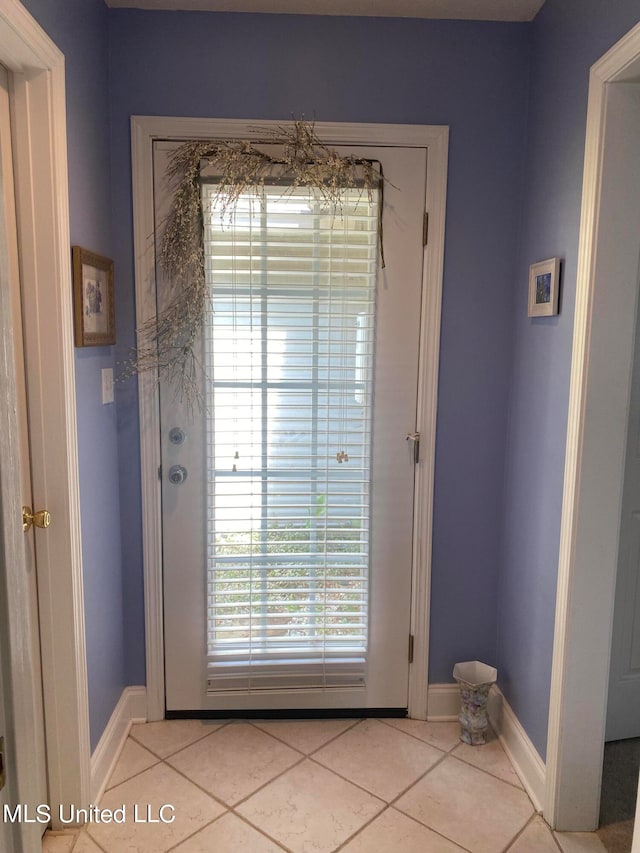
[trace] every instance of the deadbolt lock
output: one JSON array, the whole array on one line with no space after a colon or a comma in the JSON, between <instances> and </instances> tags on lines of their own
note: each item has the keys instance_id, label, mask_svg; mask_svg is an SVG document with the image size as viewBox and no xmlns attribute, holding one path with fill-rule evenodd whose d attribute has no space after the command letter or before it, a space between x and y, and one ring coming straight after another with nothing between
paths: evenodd
<instances>
[{"instance_id":1,"label":"deadbolt lock","mask_svg":"<svg viewBox=\"0 0 640 853\"><path fill-rule=\"evenodd\" d=\"M28 532L32 525L42 528L46 528L50 526L51 522L51 514L46 510L42 510L35 513L32 513L31 507L23 506L22 509L22 515L23 531Z\"/></svg>"}]
</instances>

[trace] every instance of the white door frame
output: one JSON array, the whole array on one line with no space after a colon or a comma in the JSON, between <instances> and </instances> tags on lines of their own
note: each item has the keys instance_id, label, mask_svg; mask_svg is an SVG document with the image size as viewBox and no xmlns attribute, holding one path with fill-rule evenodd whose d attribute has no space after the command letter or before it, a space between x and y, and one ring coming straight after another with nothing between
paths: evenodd
<instances>
[{"instance_id":1,"label":"white door frame","mask_svg":"<svg viewBox=\"0 0 640 853\"><path fill-rule=\"evenodd\" d=\"M430 588L437 390L443 269L448 146L448 127L438 126L319 123L314 125L317 133L328 144L370 145L426 148L428 152L425 210L429 213L429 238L424 260L417 428L421 435L420 462L416 469L411 626L414 639L414 657L409 676L409 716L426 720ZM259 138L265 129L275 129L284 122L134 116L131 120L136 298L136 319L138 328L155 316L155 267L154 246L152 146L154 140ZM147 685L147 717L149 721L163 719L165 708L162 600L161 495L158 473L160 462L159 399L155 376L143 373L139 378L145 605Z\"/></svg>"},{"instance_id":2,"label":"white door frame","mask_svg":"<svg viewBox=\"0 0 640 853\"><path fill-rule=\"evenodd\" d=\"M613 83L640 82L640 28L638 24L592 67L590 75L567 442L547 751L546 790L544 816L553 827L562 830L592 830L597 828L600 793L617 559L638 283L628 271L619 269L610 243L625 236L611 233L616 226L607 214L612 196L606 183L607 120Z\"/></svg>"},{"instance_id":3,"label":"white door frame","mask_svg":"<svg viewBox=\"0 0 640 853\"><path fill-rule=\"evenodd\" d=\"M90 798L90 754L78 473L69 220L64 56L18 0L0 0L0 60L13 74L14 161L23 300L25 359L30 417L33 498L37 508L49 508L53 520L50 529L38 532L37 548L40 621L49 803L55 816L60 804L88 805ZM17 676L31 673L29 661L14 656L11 662L14 677L9 697L19 750L17 766L8 770L19 774L23 761L29 761L30 718L24 712L31 686ZM8 624L0 626L0 645L15 651L28 648L28 619L24 618L24 599L19 591ZM15 554L23 535L15 499L2 507L4 529L13 531L10 547ZM15 390L3 375L2 400L11 404ZM7 586L12 599L18 579L8 574L20 566L7 564Z\"/></svg>"}]
</instances>

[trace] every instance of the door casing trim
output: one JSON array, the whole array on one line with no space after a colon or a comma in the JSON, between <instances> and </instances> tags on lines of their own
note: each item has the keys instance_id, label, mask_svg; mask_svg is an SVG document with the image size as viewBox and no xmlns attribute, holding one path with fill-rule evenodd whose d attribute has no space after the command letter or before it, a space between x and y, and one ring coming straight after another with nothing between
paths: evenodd
<instances>
[{"instance_id":1,"label":"door casing trim","mask_svg":"<svg viewBox=\"0 0 640 853\"><path fill-rule=\"evenodd\" d=\"M438 371L443 274L449 127L441 126L338 123L315 122L315 131L328 144L351 144L426 148L428 153L425 209L429 214L429 239L424 253L419 375L416 430L421 436L420 461L416 467L411 623L414 640L414 656L409 675L409 716L418 719L427 719L429 617ZM269 121L133 116L131 122L136 301L137 329L155 315L155 268L154 249L152 145L155 140L214 138L260 138L261 132L281 126L283 121ZM158 474L160 462L158 387L154 376L142 373L138 378L141 445L141 468L147 688L148 716L149 721L163 719L165 710L162 598L161 501Z\"/></svg>"},{"instance_id":2,"label":"door casing trim","mask_svg":"<svg viewBox=\"0 0 640 853\"><path fill-rule=\"evenodd\" d=\"M631 283L609 274L598 251L602 235L610 225L600 214L610 84L640 81L640 25L636 26L597 62L590 70L568 422L546 762L545 820L556 830L590 830L597 829L608 687L608 677L626 439L617 440L626 427L629 386L621 375L612 383L606 364L631 364L634 338L611 327L606 318L619 310ZM604 288L607 295L607 310L593 308Z\"/></svg>"},{"instance_id":3,"label":"door casing trim","mask_svg":"<svg viewBox=\"0 0 640 853\"><path fill-rule=\"evenodd\" d=\"M38 540L38 575L49 802L54 820L60 804L88 805L90 797L90 752L78 470L77 431L72 312L64 55L18 0L0 0L0 61L12 72L16 197L29 406L34 503L51 511L54 523ZM27 619L0 630L3 642L8 632L12 643L20 642L28 627ZM18 715L15 720L17 735L25 743L29 738L29 717ZM16 712L25 701L25 685L14 684L10 700Z\"/></svg>"}]
</instances>

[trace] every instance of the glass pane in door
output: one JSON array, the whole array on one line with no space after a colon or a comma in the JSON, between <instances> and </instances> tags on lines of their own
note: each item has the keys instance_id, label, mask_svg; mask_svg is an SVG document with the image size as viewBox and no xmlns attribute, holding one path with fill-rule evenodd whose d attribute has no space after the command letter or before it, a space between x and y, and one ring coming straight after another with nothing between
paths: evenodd
<instances>
[{"instance_id":1,"label":"glass pane in door","mask_svg":"<svg viewBox=\"0 0 640 853\"><path fill-rule=\"evenodd\" d=\"M369 199L358 187L346 193L342 210L337 214L326 210L319 192L275 186L240 197L231 215L222 210L216 184L203 184L203 202L207 215L205 253L211 297L205 332L207 427L207 586L208 690L362 686L366 672L370 552L371 430L378 225L377 197Z\"/></svg>"}]
</instances>

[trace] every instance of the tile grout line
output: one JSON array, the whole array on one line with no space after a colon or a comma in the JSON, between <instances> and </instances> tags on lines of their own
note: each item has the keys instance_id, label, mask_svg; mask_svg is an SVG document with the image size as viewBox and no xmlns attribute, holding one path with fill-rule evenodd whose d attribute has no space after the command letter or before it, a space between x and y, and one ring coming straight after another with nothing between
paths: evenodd
<instances>
[{"instance_id":1,"label":"tile grout line","mask_svg":"<svg viewBox=\"0 0 640 853\"><path fill-rule=\"evenodd\" d=\"M505 847L502 849L501 853L507 853L518 840L523 835L526 830L532 823L537 815L535 811L534 813L507 843Z\"/></svg>"},{"instance_id":2,"label":"tile grout line","mask_svg":"<svg viewBox=\"0 0 640 853\"><path fill-rule=\"evenodd\" d=\"M503 853L507 853L524 833L531 824L537 819L539 816L559 853L564 853L563 849L560 844L554 832L548 825L540 813L534 810L534 813L517 834L513 838L502 852Z\"/></svg>"},{"instance_id":3,"label":"tile grout line","mask_svg":"<svg viewBox=\"0 0 640 853\"><path fill-rule=\"evenodd\" d=\"M448 754L460 761L471 767L481 771L481 772L485 773L495 779L504 783L521 792L527 793L522 784L516 784L507 780L485 768L481 767L456 755L454 752Z\"/></svg>"},{"instance_id":4,"label":"tile grout line","mask_svg":"<svg viewBox=\"0 0 640 853\"><path fill-rule=\"evenodd\" d=\"M88 828L85 830L86 834L89 838L96 846L103 853L109 853L91 834ZM80 834L74 847L78 845L80 838Z\"/></svg>"},{"instance_id":5,"label":"tile grout line","mask_svg":"<svg viewBox=\"0 0 640 853\"><path fill-rule=\"evenodd\" d=\"M441 838L458 847L466 853L474 853L471 850L459 842L455 841L436 829L423 823L416 818L398 809L396 809L397 812L420 826L429 830ZM397 808L395 806L391 806L391 808Z\"/></svg>"},{"instance_id":6,"label":"tile grout line","mask_svg":"<svg viewBox=\"0 0 640 853\"><path fill-rule=\"evenodd\" d=\"M238 802L233 805L228 804L220 798L214 795L197 782L189 777L186 773L169 763L168 760L162 762L168 767L176 772L181 776L228 810L232 810L238 805L244 802L267 785L279 778L289 770L294 768L304 761L307 756L296 749L292 747L287 747L298 754L300 758L292 764L285 768L271 779L261 785L245 797L241 798ZM167 758L175 758L176 755L184 750L180 750ZM209 736L216 734L219 730L212 732ZM272 737L265 732L261 732L268 737ZM272 738L279 743L283 743L276 738Z\"/></svg>"},{"instance_id":7,"label":"tile grout line","mask_svg":"<svg viewBox=\"0 0 640 853\"><path fill-rule=\"evenodd\" d=\"M550 833L560 853L565 853L565 850L557 836L557 831L551 829L544 819L542 818Z\"/></svg>"},{"instance_id":8,"label":"tile grout line","mask_svg":"<svg viewBox=\"0 0 640 853\"><path fill-rule=\"evenodd\" d=\"M217 804L223 807L227 811L233 807L228 805L222 800L214 795L197 782L189 777L183 772L177 768L166 762L162 762L168 768L176 773L203 793L210 798Z\"/></svg>"},{"instance_id":9,"label":"tile grout line","mask_svg":"<svg viewBox=\"0 0 640 853\"><path fill-rule=\"evenodd\" d=\"M211 826L223 817L229 812L225 811L220 815L215 818L211 821L202 826L197 829L192 833L184 838L178 841L173 845L162 853L171 853L171 851L175 851L180 845L188 841L200 832L203 831Z\"/></svg>"},{"instance_id":10,"label":"tile grout line","mask_svg":"<svg viewBox=\"0 0 640 853\"><path fill-rule=\"evenodd\" d=\"M385 806L390 804L390 801L385 800L384 798L368 789L359 783L353 781L332 768L328 767L312 756L308 756L306 757L318 767L336 776L346 783L355 787L385 804Z\"/></svg>"},{"instance_id":11,"label":"tile grout line","mask_svg":"<svg viewBox=\"0 0 640 853\"><path fill-rule=\"evenodd\" d=\"M489 776L493 779L508 785L518 791L525 794L535 812L537 812L533 803L526 790L521 786L513 784L483 768L477 766L451 753L446 753L451 757L471 768L479 771Z\"/></svg>"},{"instance_id":12,"label":"tile grout line","mask_svg":"<svg viewBox=\"0 0 640 853\"><path fill-rule=\"evenodd\" d=\"M463 850L469 850L453 839L438 830L407 813L397 805L398 801L410 790L451 756L451 752L445 752L442 757L423 774L411 785L403 791L393 800L389 803L389 807L395 808L398 812L414 821L424 827L435 833L439 836L461 848Z\"/></svg>"},{"instance_id":13,"label":"tile grout line","mask_svg":"<svg viewBox=\"0 0 640 853\"><path fill-rule=\"evenodd\" d=\"M253 796L261 791L273 782L278 780L288 772L303 763L308 757L302 754L297 761L280 772L275 776L261 785L253 791L240 799L234 805L227 807L231 809L236 809L238 806L243 804Z\"/></svg>"},{"instance_id":14,"label":"tile grout line","mask_svg":"<svg viewBox=\"0 0 640 853\"><path fill-rule=\"evenodd\" d=\"M446 750L428 740L419 737L396 726L390 722L388 718L370 718L375 719L391 728L416 740L438 749L448 754L455 750L461 741L458 741ZM432 723L432 725L446 724L446 720L445 722L436 723ZM404 719L411 720L412 718L407 717L405 718L394 718L397 719ZM429 721L418 720L415 722L423 722L428 723Z\"/></svg>"},{"instance_id":15,"label":"tile grout line","mask_svg":"<svg viewBox=\"0 0 640 853\"><path fill-rule=\"evenodd\" d=\"M199 737L185 745L166 755L162 756L137 739L131 732L133 731L133 726L128 736L140 746L144 748L159 759L160 761L164 761L168 758L173 756L182 751L209 737L224 728L232 722L232 720L224 720L221 724L211 731ZM172 722L169 720L157 721L160 722ZM142 725L150 725L148 724L139 724Z\"/></svg>"},{"instance_id":16,"label":"tile grout line","mask_svg":"<svg viewBox=\"0 0 640 853\"><path fill-rule=\"evenodd\" d=\"M152 769L158 765L158 764L163 763L163 759L158 759L154 754L155 761L150 765L142 770L136 772L131 775L124 778L117 782L117 783L106 788L105 789L102 796L104 796L116 788L120 785L132 780L133 779Z\"/></svg>"},{"instance_id":17,"label":"tile grout line","mask_svg":"<svg viewBox=\"0 0 640 853\"><path fill-rule=\"evenodd\" d=\"M75 833L75 837L69 850L69 853L73 853L73 851L77 845L79 841L82 830L81 828L79 831ZM43 836L43 841L44 843L44 838L45 836ZM46 831L45 834L46 835Z\"/></svg>"},{"instance_id":18,"label":"tile grout line","mask_svg":"<svg viewBox=\"0 0 640 853\"><path fill-rule=\"evenodd\" d=\"M247 825L274 843L286 853L294 853L294 851L283 843L267 833L264 829L251 822L250 819L232 809L231 812L239 819Z\"/></svg>"},{"instance_id":19,"label":"tile grout line","mask_svg":"<svg viewBox=\"0 0 640 853\"><path fill-rule=\"evenodd\" d=\"M370 825L388 811L390 808L389 804L385 803L385 807L379 812L374 815L364 824L334 849L330 853L336 853L341 850L361 833L365 831Z\"/></svg>"},{"instance_id":20,"label":"tile grout line","mask_svg":"<svg viewBox=\"0 0 640 853\"><path fill-rule=\"evenodd\" d=\"M364 718L356 718L348 727L308 753L305 753L282 738L271 732L263 729L253 721L249 721L256 729L264 734L267 734L290 748L302 753L303 754L308 757L331 743L357 726L362 723ZM271 722L266 720L263 722Z\"/></svg>"},{"instance_id":21,"label":"tile grout line","mask_svg":"<svg viewBox=\"0 0 640 853\"><path fill-rule=\"evenodd\" d=\"M341 737L354 730L359 726L364 723L366 718L360 718L353 723L353 725L348 726L344 731L329 740L320 746L310 752L307 757L310 757L326 747L333 743Z\"/></svg>"}]
</instances>

